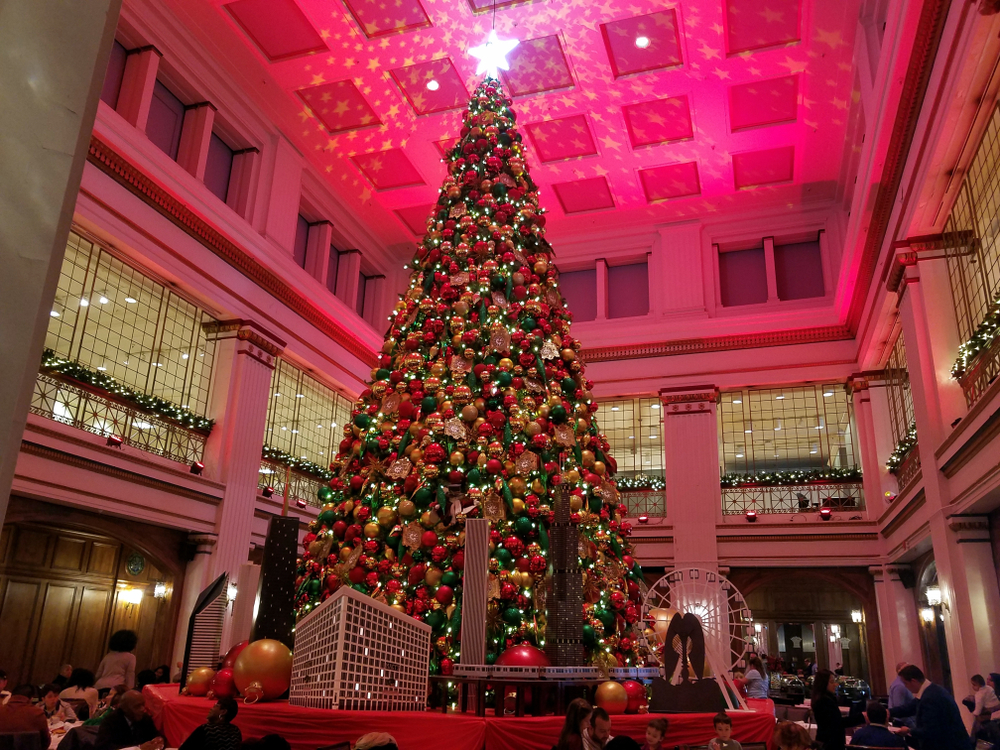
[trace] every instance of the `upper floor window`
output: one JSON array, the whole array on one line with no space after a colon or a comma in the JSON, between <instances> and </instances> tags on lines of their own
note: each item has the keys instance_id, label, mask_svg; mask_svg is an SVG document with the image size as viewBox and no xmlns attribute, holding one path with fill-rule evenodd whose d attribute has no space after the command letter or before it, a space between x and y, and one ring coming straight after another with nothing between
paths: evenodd
<instances>
[{"instance_id":1,"label":"upper floor window","mask_svg":"<svg viewBox=\"0 0 1000 750\"><path fill-rule=\"evenodd\" d=\"M649 296L648 263L647 262L608 267L607 271L608 318L618 318L644 316L649 312Z\"/></svg>"},{"instance_id":2,"label":"upper floor window","mask_svg":"<svg viewBox=\"0 0 1000 750\"><path fill-rule=\"evenodd\" d=\"M127 54L126 48L116 40L113 44L102 89L101 99L113 109L117 107L118 100L124 76Z\"/></svg>"},{"instance_id":3,"label":"upper floor window","mask_svg":"<svg viewBox=\"0 0 1000 750\"><path fill-rule=\"evenodd\" d=\"M142 392L160 397L197 414L207 414L215 343L207 339L202 326L212 320L205 312L79 234L71 232L61 270L59 282L44 345L60 356L78 361L89 368L106 374Z\"/></svg>"},{"instance_id":4,"label":"upper floor window","mask_svg":"<svg viewBox=\"0 0 1000 750\"><path fill-rule=\"evenodd\" d=\"M825 293L820 245L818 239L812 241L775 245L773 250L777 296L779 300L790 300L823 297Z\"/></svg>"},{"instance_id":5,"label":"upper floor window","mask_svg":"<svg viewBox=\"0 0 1000 750\"><path fill-rule=\"evenodd\" d=\"M270 404L268 410L265 444L270 448L283 451L296 460L307 460L326 468L337 453L345 425L349 422L352 404L348 399L285 360L280 358L272 375Z\"/></svg>"},{"instance_id":6,"label":"upper floor window","mask_svg":"<svg viewBox=\"0 0 1000 750\"><path fill-rule=\"evenodd\" d=\"M723 306L735 306L767 302L768 296L766 262L764 247L718 253L721 302Z\"/></svg>"},{"instance_id":7,"label":"upper floor window","mask_svg":"<svg viewBox=\"0 0 1000 750\"><path fill-rule=\"evenodd\" d=\"M561 293L573 315L574 322L582 322L595 320L597 315L597 292L596 269L593 268L559 273L559 286Z\"/></svg>"},{"instance_id":8,"label":"upper floor window","mask_svg":"<svg viewBox=\"0 0 1000 750\"><path fill-rule=\"evenodd\" d=\"M293 250L293 258L298 266L305 268L307 256L309 229L309 221L300 214L297 216L296 227Z\"/></svg>"},{"instance_id":9,"label":"upper floor window","mask_svg":"<svg viewBox=\"0 0 1000 750\"><path fill-rule=\"evenodd\" d=\"M185 111L184 103L164 85L159 81L155 82L146 128L146 134L152 142L172 159L177 160Z\"/></svg>"},{"instance_id":10,"label":"upper floor window","mask_svg":"<svg viewBox=\"0 0 1000 750\"><path fill-rule=\"evenodd\" d=\"M223 202L227 201L234 157L234 151L216 134L212 133L210 139L204 180L206 187Z\"/></svg>"},{"instance_id":11,"label":"upper floor window","mask_svg":"<svg viewBox=\"0 0 1000 750\"><path fill-rule=\"evenodd\" d=\"M658 398L633 398L602 401L598 413L600 426L609 441L611 453L618 465L618 476L631 478L642 474L662 477L664 473L664 453L662 433L662 408Z\"/></svg>"},{"instance_id":12,"label":"upper floor window","mask_svg":"<svg viewBox=\"0 0 1000 750\"><path fill-rule=\"evenodd\" d=\"M723 307L729 307L824 297L826 292L824 283L823 260L820 237L818 233L814 239L798 237L785 239L768 237L761 240L759 245L748 247L744 244L727 247L716 245L718 268L719 300Z\"/></svg>"},{"instance_id":13,"label":"upper floor window","mask_svg":"<svg viewBox=\"0 0 1000 750\"><path fill-rule=\"evenodd\" d=\"M750 388L722 393L718 409L720 437L720 457L723 474L758 474L778 471L803 472L859 468L859 460L851 400L842 383L825 383L776 388Z\"/></svg>"}]
</instances>

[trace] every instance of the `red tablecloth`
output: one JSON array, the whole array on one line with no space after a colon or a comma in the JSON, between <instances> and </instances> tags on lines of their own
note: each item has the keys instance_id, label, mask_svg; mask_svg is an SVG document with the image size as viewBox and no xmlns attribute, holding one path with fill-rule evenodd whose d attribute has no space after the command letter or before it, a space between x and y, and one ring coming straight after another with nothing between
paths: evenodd
<instances>
[{"instance_id":1,"label":"red tablecloth","mask_svg":"<svg viewBox=\"0 0 1000 750\"><path fill-rule=\"evenodd\" d=\"M241 705L235 723L241 730L245 739L276 733L288 740L294 750L310 750L344 741L354 742L363 734L373 731L384 731L393 734L405 750L549 750L556 743L563 721L561 717L478 717L471 715L424 712L374 712L327 710L296 707L282 701L252 705ZM203 723L213 702L205 698L178 696L178 685L146 686L147 705L170 747L178 747L196 727ZM685 743L704 744L714 736L711 714L664 714L655 717L668 719L667 746ZM775 722L772 712L730 712L733 722L733 737L741 742L769 742ZM651 715L612 716L612 734L627 734L641 743Z\"/></svg>"}]
</instances>

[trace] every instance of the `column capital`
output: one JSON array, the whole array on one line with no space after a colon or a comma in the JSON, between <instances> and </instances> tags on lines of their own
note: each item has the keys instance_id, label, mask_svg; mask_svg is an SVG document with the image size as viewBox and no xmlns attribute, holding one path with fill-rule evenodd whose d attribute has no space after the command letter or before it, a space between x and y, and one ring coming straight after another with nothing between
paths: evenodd
<instances>
[{"instance_id":1,"label":"column capital","mask_svg":"<svg viewBox=\"0 0 1000 750\"><path fill-rule=\"evenodd\" d=\"M195 548L195 555L202 554L210 554L218 540L218 535L211 533L189 533L187 537L187 542Z\"/></svg>"},{"instance_id":2,"label":"column capital","mask_svg":"<svg viewBox=\"0 0 1000 750\"><path fill-rule=\"evenodd\" d=\"M664 407L665 414L711 413L713 405L719 402L719 389L713 385L678 388L665 388L660 390L659 395L660 400Z\"/></svg>"},{"instance_id":3,"label":"column capital","mask_svg":"<svg viewBox=\"0 0 1000 750\"><path fill-rule=\"evenodd\" d=\"M885 571L882 565L872 565L874 566L869 566L868 571L873 578L876 584L881 584L885 582Z\"/></svg>"},{"instance_id":4,"label":"column capital","mask_svg":"<svg viewBox=\"0 0 1000 750\"><path fill-rule=\"evenodd\" d=\"M949 529L957 536L956 541L961 544L966 543L990 543L989 524L989 519L985 516L962 515L950 517L947 522Z\"/></svg>"},{"instance_id":5,"label":"column capital","mask_svg":"<svg viewBox=\"0 0 1000 750\"><path fill-rule=\"evenodd\" d=\"M253 321L238 319L224 321L212 322L204 325L204 331L209 338L218 341L228 339L236 339L240 344L237 349L237 353L251 356L272 369L276 366L275 360L284 350L285 342Z\"/></svg>"},{"instance_id":6,"label":"column capital","mask_svg":"<svg viewBox=\"0 0 1000 750\"><path fill-rule=\"evenodd\" d=\"M870 386L870 381L869 376L863 373L855 373L848 377L845 386L848 394L857 394L863 391L867 391Z\"/></svg>"}]
</instances>

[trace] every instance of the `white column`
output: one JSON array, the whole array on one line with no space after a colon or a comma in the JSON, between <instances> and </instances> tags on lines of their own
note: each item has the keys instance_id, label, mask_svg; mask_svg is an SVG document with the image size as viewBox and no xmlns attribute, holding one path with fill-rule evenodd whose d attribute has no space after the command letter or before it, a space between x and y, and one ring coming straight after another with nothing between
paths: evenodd
<instances>
[{"instance_id":1,"label":"white column","mask_svg":"<svg viewBox=\"0 0 1000 750\"><path fill-rule=\"evenodd\" d=\"M198 180L204 180L216 109L210 102L202 102L187 108L185 112L178 152L177 162Z\"/></svg>"},{"instance_id":2,"label":"white column","mask_svg":"<svg viewBox=\"0 0 1000 750\"><path fill-rule=\"evenodd\" d=\"M272 160L269 180L266 186L270 191L267 197L266 215L264 219L264 235L289 253L293 253L296 226L301 204L301 188L302 166L301 158L297 150L283 137L278 137L271 154Z\"/></svg>"},{"instance_id":3,"label":"white column","mask_svg":"<svg viewBox=\"0 0 1000 750\"><path fill-rule=\"evenodd\" d=\"M858 452L863 474L863 487L865 495L865 505L869 518L877 519L886 506L880 481L879 460L876 434L873 420L871 403L867 378L855 374L848 380L847 387L852 396L858 442Z\"/></svg>"},{"instance_id":4,"label":"white column","mask_svg":"<svg viewBox=\"0 0 1000 750\"><path fill-rule=\"evenodd\" d=\"M149 46L130 51L127 57L116 110L126 121L141 132L145 132L161 54L156 48Z\"/></svg>"},{"instance_id":5,"label":"white column","mask_svg":"<svg viewBox=\"0 0 1000 750\"><path fill-rule=\"evenodd\" d=\"M882 656L887 686L896 678L895 665L900 662L919 663L921 659L918 613L913 589L907 589L902 580L908 574L912 581L913 571L908 566L881 565L869 567L869 571L874 579L878 618L883 650Z\"/></svg>"},{"instance_id":6,"label":"white column","mask_svg":"<svg viewBox=\"0 0 1000 750\"><path fill-rule=\"evenodd\" d=\"M4 516L57 284L122 0L95 0L83 3L67 3L60 0L33 0L29 2L0 3L0 149L0 261L0 299L4 300L0 332L4 359L4 374L0 382L0 432L4 441L0 450L0 525Z\"/></svg>"},{"instance_id":7,"label":"white column","mask_svg":"<svg viewBox=\"0 0 1000 750\"><path fill-rule=\"evenodd\" d=\"M173 651L173 660L170 666L172 676L184 658L189 621L200 594L213 580L209 576L211 554L217 540L216 534L189 534L188 541L194 548L193 557L188 563L185 571Z\"/></svg>"},{"instance_id":8,"label":"white column","mask_svg":"<svg viewBox=\"0 0 1000 750\"><path fill-rule=\"evenodd\" d=\"M358 291L361 259L361 253L357 250L350 250L343 253L339 259L336 296L353 309L356 303Z\"/></svg>"},{"instance_id":9,"label":"white column","mask_svg":"<svg viewBox=\"0 0 1000 750\"><path fill-rule=\"evenodd\" d=\"M260 176L261 159L259 150L255 148L249 148L234 153L229 186L226 201L227 205L254 227L258 228L257 213L257 187Z\"/></svg>"},{"instance_id":10,"label":"white column","mask_svg":"<svg viewBox=\"0 0 1000 750\"><path fill-rule=\"evenodd\" d=\"M674 567L688 566L718 569L717 524L722 522L721 491L719 476L719 450L716 408L719 390L712 385L695 388L661 390L659 395L663 406L663 444L668 459L665 469L667 519L675 530L683 530L674 536Z\"/></svg>"},{"instance_id":11,"label":"white column","mask_svg":"<svg viewBox=\"0 0 1000 750\"><path fill-rule=\"evenodd\" d=\"M597 259L595 267L596 271L596 320L607 320L609 307L608 290L608 266L604 258Z\"/></svg>"},{"instance_id":12,"label":"white column","mask_svg":"<svg viewBox=\"0 0 1000 750\"><path fill-rule=\"evenodd\" d=\"M218 342L219 361L212 413L217 422L206 447L206 472L226 485L216 521L217 542L211 561L212 579L225 572L239 591L239 571L248 559L255 507L261 456L270 392L270 382L277 355L283 350L284 343L254 324L246 321L225 321L212 331ZM230 634L233 612L229 609L224 627L222 645L224 651L232 645Z\"/></svg>"},{"instance_id":13,"label":"white column","mask_svg":"<svg viewBox=\"0 0 1000 750\"><path fill-rule=\"evenodd\" d=\"M309 227L306 255L305 270L325 288L329 265L333 226L330 222L324 221L312 224Z\"/></svg>"}]
</instances>

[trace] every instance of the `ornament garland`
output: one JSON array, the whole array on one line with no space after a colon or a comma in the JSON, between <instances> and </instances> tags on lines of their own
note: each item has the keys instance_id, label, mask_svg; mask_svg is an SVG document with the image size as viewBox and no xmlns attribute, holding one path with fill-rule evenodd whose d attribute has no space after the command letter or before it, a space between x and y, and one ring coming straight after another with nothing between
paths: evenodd
<instances>
[{"instance_id":1,"label":"ornament garland","mask_svg":"<svg viewBox=\"0 0 1000 750\"><path fill-rule=\"evenodd\" d=\"M282 450L265 445L262 449L262 458L290 468L295 471L316 477L324 481L329 481L333 476L333 472L327 468L303 458L297 458Z\"/></svg>"},{"instance_id":2,"label":"ornament garland","mask_svg":"<svg viewBox=\"0 0 1000 750\"><path fill-rule=\"evenodd\" d=\"M757 473L727 473L721 477L721 487L740 487L754 485L764 485L773 486L794 485L823 482L853 482L862 480L862 472L860 468L849 467L845 468L761 472Z\"/></svg>"},{"instance_id":3,"label":"ornament garland","mask_svg":"<svg viewBox=\"0 0 1000 750\"><path fill-rule=\"evenodd\" d=\"M979 324L969 340L960 346L958 356L951 370L952 378L959 379L967 373L969 365L979 353L989 348L1000 334L1000 295L994 299L991 309L983 321Z\"/></svg>"},{"instance_id":4,"label":"ornament garland","mask_svg":"<svg viewBox=\"0 0 1000 750\"><path fill-rule=\"evenodd\" d=\"M630 477L616 477L616 484L620 492L633 491L661 491L665 489L665 482L663 477L641 474Z\"/></svg>"},{"instance_id":5,"label":"ornament garland","mask_svg":"<svg viewBox=\"0 0 1000 750\"><path fill-rule=\"evenodd\" d=\"M560 292L558 275L545 234L546 217L526 164L515 112L499 81L489 76L475 91L465 111L459 140L446 156L448 174L409 268L409 287L395 307L371 382L355 403L331 468L335 474L319 496L325 504L305 537L298 570L296 609L305 614L342 585L348 585L432 626L432 674L451 674L460 652L464 558L464 524L468 517L491 521L487 621L487 663L523 642L545 648L547 578L551 573L548 530L558 489L564 492L580 536L578 549L584 596L580 620L584 645L583 661L608 667L642 664L640 568L631 555L629 521L613 477L616 467L608 442L594 420L598 407L570 328L572 316Z\"/></svg>"},{"instance_id":6,"label":"ornament garland","mask_svg":"<svg viewBox=\"0 0 1000 750\"><path fill-rule=\"evenodd\" d=\"M186 428L206 434L210 433L214 424L214 420L196 415L186 408L180 407L165 399L143 393L123 384L114 378L103 373L94 371L76 361L58 356L49 348L43 352L41 371L45 373L54 373L66 378L105 392L114 397L135 406L145 412L178 424Z\"/></svg>"},{"instance_id":7,"label":"ornament garland","mask_svg":"<svg viewBox=\"0 0 1000 750\"><path fill-rule=\"evenodd\" d=\"M899 441L886 462L886 468L892 473L896 473L914 447L917 443L917 432L915 423L911 423L906 435L902 438Z\"/></svg>"}]
</instances>

